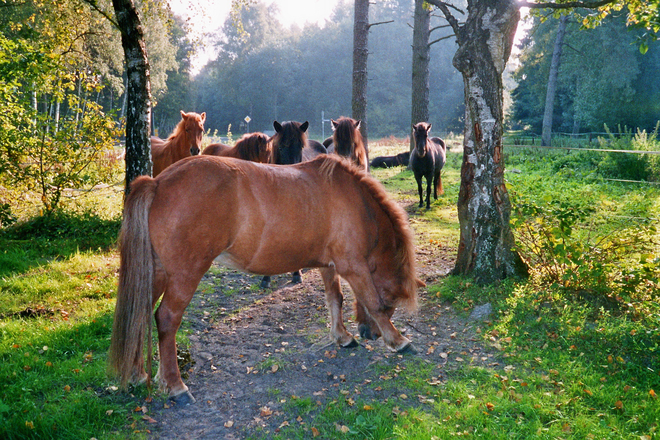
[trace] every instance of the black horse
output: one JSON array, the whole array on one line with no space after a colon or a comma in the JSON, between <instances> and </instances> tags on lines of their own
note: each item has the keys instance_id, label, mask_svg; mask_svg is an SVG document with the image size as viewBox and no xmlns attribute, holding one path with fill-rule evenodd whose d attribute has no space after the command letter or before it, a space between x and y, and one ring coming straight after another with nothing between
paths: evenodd
<instances>
[{"instance_id":1,"label":"black horse","mask_svg":"<svg viewBox=\"0 0 660 440\"><path fill-rule=\"evenodd\" d=\"M433 184L434 199L438 199L438 185L440 194L444 194L441 178L441 171L446 161L446 145L444 141L437 137L429 138L428 134L431 128L431 124L425 122L421 122L413 126L413 134L415 142L415 148L411 154L410 158L410 162L413 173L417 183L420 200L419 207L421 208L424 204L422 182L422 177L426 178L427 185L426 204L426 208L430 209L430 198L431 184Z\"/></svg>"},{"instance_id":2,"label":"black horse","mask_svg":"<svg viewBox=\"0 0 660 440\"><path fill-rule=\"evenodd\" d=\"M409 162L410 156L410 152L404 152L398 154L394 156L381 156L374 158L371 162L371 167L376 168L390 168L396 166L407 166Z\"/></svg>"},{"instance_id":3,"label":"black horse","mask_svg":"<svg viewBox=\"0 0 660 440\"><path fill-rule=\"evenodd\" d=\"M290 165L313 159L320 154L327 154L326 148L319 142L307 138L306 132L309 126L308 120L303 123L293 121L283 122L281 125L278 121L274 121L273 125L275 129L276 133L271 139L272 145L272 150L270 163L284 165ZM292 283L296 284L302 282L302 278L300 269L292 274ZM261 288L268 288L271 280L271 276L263 276L261 283Z\"/></svg>"}]
</instances>

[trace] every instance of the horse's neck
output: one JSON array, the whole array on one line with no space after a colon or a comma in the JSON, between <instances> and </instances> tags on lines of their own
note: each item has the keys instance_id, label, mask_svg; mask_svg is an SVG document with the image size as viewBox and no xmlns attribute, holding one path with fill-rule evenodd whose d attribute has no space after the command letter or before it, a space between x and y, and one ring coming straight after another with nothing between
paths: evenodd
<instances>
[{"instance_id":1,"label":"horse's neck","mask_svg":"<svg viewBox=\"0 0 660 440\"><path fill-rule=\"evenodd\" d=\"M189 151L189 147L190 143L187 140L185 134L182 136L173 138L168 140L167 143L166 148L169 152L170 157L172 157L173 161L177 161L186 157L190 155Z\"/></svg>"}]
</instances>

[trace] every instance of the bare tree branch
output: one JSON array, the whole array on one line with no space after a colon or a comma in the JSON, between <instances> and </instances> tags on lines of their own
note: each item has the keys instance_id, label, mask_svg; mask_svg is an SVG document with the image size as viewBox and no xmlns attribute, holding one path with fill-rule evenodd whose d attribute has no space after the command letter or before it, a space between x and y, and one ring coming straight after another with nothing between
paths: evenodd
<instances>
[{"instance_id":1,"label":"bare tree branch","mask_svg":"<svg viewBox=\"0 0 660 440\"><path fill-rule=\"evenodd\" d=\"M430 46L436 43L450 38L455 37L455 34L450 34L452 35L449 35L439 38L428 43L428 46Z\"/></svg>"},{"instance_id":2,"label":"bare tree branch","mask_svg":"<svg viewBox=\"0 0 660 440\"><path fill-rule=\"evenodd\" d=\"M554 2L528 2L526 1L518 2L518 7L527 7L533 9L560 9L583 8L594 9L616 2L616 0L599 0L597 1L574 1L558 3Z\"/></svg>"},{"instance_id":3,"label":"bare tree branch","mask_svg":"<svg viewBox=\"0 0 660 440\"><path fill-rule=\"evenodd\" d=\"M454 9L463 15L464 13L463 11L451 5L439 0L425 0L430 4L437 7L443 14L445 18L454 31L455 34L458 34L460 30L460 24L450 11L450 8Z\"/></svg>"},{"instance_id":4,"label":"bare tree branch","mask_svg":"<svg viewBox=\"0 0 660 440\"><path fill-rule=\"evenodd\" d=\"M119 27L118 23L106 12L99 8L99 7L96 0L83 0L84 2L88 4L95 10L108 20L112 25L121 30Z\"/></svg>"},{"instance_id":5,"label":"bare tree branch","mask_svg":"<svg viewBox=\"0 0 660 440\"><path fill-rule=\"evenodd\" d=\"M390 20L388 21L378 22L374 23L370 23L368 26L368 28L372 28L370 27L375 26L382 24L385 24L394 22L394 20Z\"/></svg>"}]
</instances>

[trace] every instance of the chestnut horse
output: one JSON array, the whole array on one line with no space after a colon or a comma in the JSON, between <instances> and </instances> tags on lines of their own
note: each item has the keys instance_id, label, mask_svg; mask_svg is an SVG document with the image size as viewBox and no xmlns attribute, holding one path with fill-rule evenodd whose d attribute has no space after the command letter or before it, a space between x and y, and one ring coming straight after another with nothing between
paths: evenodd
<instances>
[{"instance_id":1,"label":"chestnut horse","mask_svg":"<svg viewBox=\"0 0 660 440\"><path fill-rule=\"evenodd\" d=\"M182 118L175 128L173 132L166 140L156 137L151 137L151 150L153 165L153 176L155 177L172 164L186 157L198 155L200 152L204 129L205 113L198 114L193 112L186 113L181 111Z\"/></svg>"},{"instance_id":2,"label":"chestnut horse","mask_svg":"<svg viewBox=\"0 0 660 440\"><path fill-rule=\"evenodd\" d=\"M271 155L271 147L270 138L265 134L257 132L243 135L236 143L233 147L224 144L218 143L211 144L204 149L202 155L210 155L232 157L256 162L265 163L269 162Z\"/></svg>"},{"instance_id":3,"label":"chestnut horse","mask_svg":"<svg viewBox=\"0 0 660 440\"><path fill-rule=\"evenodd\" d=\"M321 154L325 154L328 152L321 143L308 139L306 132L309 126L308 120L303 123L295 121L289 121L281 123L274 121L273 126L277 133L271 138L272 144L272 151L270 163L281 165L290 165L313 159L315 157ZM302 282L302 276L300 271L295 271L292 275L292 283L296 284ZM270 286L271 276L263 276L261 283L261 287L265 289Z\"/></svg>"},{"instance_id":4,"label":"chestnut horse","mask_svg":"<svg viewBox=\"0 0 660 440\"><path fill-rule=\"evenodd\" d=\"M382 336L387 346L398 352L414 352L411 342L392 325L391 318L396 306L414 311L417 301L417 288L425 284L416 277L414 250L406 213L386 192L380 183L343 159L324 155L313 160L286 167L215 156L205 156L180 160L156 178L141 176L134 181L124 207L124 218L120 236L120 264L118 289L108 366L119 375L122 385L149 381L151 372L151 328L153 308L162 295L162 299L155 313L160 359L156 381L179 403L195 402L179 372L175 337L184 313L201 279L215 259L231 267L259 274L279 274L305 267L319 267L323 278L333 340L341 347L352 347L358 344L343 324L340 276L349 283L357 300L369 313L359 324ZM146 337L149 346L146 372L143 349Z\"/></svg>"},{"instance_id":5,"label":"chestnut horse","mask_svg":"<svg viewBox=\"0 0 660 440\"><path fill-rule=\"evenodd\" d=\"M367 172L369 167L368 152L364 143L360 130L361 121L345 117L341 117L336 121L331 119L331 123L333 131L332 142L327 148L329 153L335 153L350 159L360 168Z\"/></svg>"},{"instance_id":6,"label":"chestnut horse","mask_svg":"<svg viewBox=\"0 0 660 440\"><path fill-rule=\"evenodd\" d=\"M417 183L420 201L419 205L420 209L424 205L422 182L423 176L426 180L427 185L426 204L426 208L430 209L430 198L431 186L433 183L433 189L434 199L438 199L438 191L444 195L441 178L441 171L445 164L446 160L446 145L444 141L437 137L429 138L428 134L432 126L431 124L425 122L421 122L413 126L413 134L415 142L415 147L410 157L410 165Z\"/></svg>"}]
</instances>

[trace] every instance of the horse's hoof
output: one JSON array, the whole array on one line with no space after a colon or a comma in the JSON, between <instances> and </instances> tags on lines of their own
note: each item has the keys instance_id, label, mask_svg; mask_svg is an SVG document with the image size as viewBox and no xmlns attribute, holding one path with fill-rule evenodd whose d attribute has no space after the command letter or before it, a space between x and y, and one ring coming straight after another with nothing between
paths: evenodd
<instances>
[{"instance_id":1,"label":"horse's hoof","mask_svg":"<svg viewBox=\"0 0 660 440\"><path fill-rule=\"evenodd\" d=\"M413 354L413 355L418 353L417 349L413 346L411 342L410 342L398 350L396 351L400 354Z\"/></svg>"},{"instance_id":2,"label":"horse's hoof","mask_svg":"<svg viewBox=\"0 0 660 440\"><path fill-rule=\"evenodd\" d=\"M261 284L260 282L260 287L263 289L268 289L269 287L270 282L268 281L264 281L262 280Z\"/></svg>"},{"instance_id":3,"label":"horse's hoof","mask_svg":"<svg viewBox=\"0 0 660 440\"><path fill-rule=\"evenodd\" d=\"M341 345L342 348L354 348L358 346L359 344L353 337L350 342L345 345Z\"/></svg>"},{"instance_id":4,"label":"horse's hoof","mask_svg":"<svg viewBox=\"0 0 660 440\"><path fill-rule=\"evenodd\" d=\"M372 340L376 340L378 339L380 335L373 334L370 327L364 324L360 324L358 327L359 334L361 338L366 339Z\"/></svg>"},{"instance_id":5,"label":"horse's hoof","mask_svg":"<svg viewBox=\"0 0 660 440\"><path fill-rule=\"evenodd\" d=\"M182 393L175 396L172 396L168 399L172 401L177 405L180 406L184 406L188 405L193 404L197 401L196 400L191 393L187 390L186 391Z\"/></svg>"},{"instance_id":6,"label":"horse's hoof","mask_svg":"<svg viewBox=\"0 0 660 440\"><path fill-rule=\"evenodd\" d=\"M293 284L297 284L302 283L302 279L301 275L293 275L292 278L292 282Z\"/></svg>"}]
</instances>

